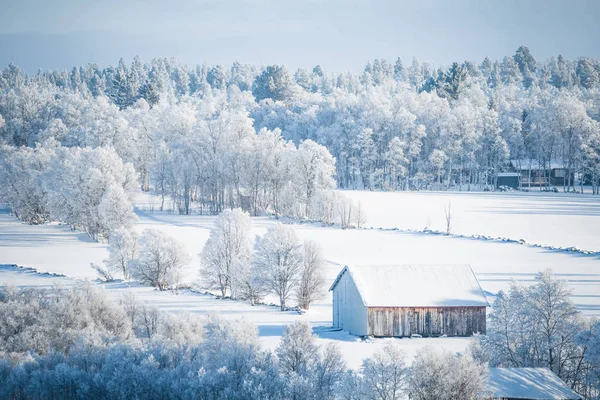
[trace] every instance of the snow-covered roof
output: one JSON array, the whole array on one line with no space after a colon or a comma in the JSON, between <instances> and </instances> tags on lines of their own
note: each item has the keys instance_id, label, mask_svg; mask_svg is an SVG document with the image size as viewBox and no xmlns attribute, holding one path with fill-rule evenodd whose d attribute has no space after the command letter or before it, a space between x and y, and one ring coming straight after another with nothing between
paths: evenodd
<instances>
[{"instance_id":1,"label":"snow-covered roof","mask_svg":"<svg viewBox=\"0 0 600 400\"><path fill-rule=\"evenodd\" d=\"M500 177L517 177L521 176L521 174L516 172L506 172L502 173L498 173L497 176Z\"/></svg>"},{"instance_id":2,"label":"snow-covered roof","mask_svg":"<svg viewBox=\"0 0 600 400\"><path fill-rule=\"evenodd\" d=\"M493 398L524 399L539 400L571 400L580 399L582 398L573 391L556 375L549 368L490 368L489 373L488 389Z\"/></svg>"},{"instance_id":3,"label":"snow-covered roof","mask_svg":"<svg viewBox=\"0 0 600 400\"><path fill-rule=\"evenodd\" d=\"M510 162L513 168L525 170L531 169L536 170L544 167L544 163L540 160L534 159L511 159ZM546 163L546 168L552 169L561 168L565 168L565 163L561 159L556 159Z\"/></svg>"},{"instance_id":4,"label":"snow-covered roof","mask_svg":"<svg viewBox=\"0 0 600 400\"><path fill-rule=\"evenodd\" d=\"M333 289L344 273L350 273L359 291L363 301L367 307L438 307L467 306L489 306L485 295L477 279L469 265L388 265L384 266L346 266L340 273L330 288Z\"/></svg>"}]
</instances>

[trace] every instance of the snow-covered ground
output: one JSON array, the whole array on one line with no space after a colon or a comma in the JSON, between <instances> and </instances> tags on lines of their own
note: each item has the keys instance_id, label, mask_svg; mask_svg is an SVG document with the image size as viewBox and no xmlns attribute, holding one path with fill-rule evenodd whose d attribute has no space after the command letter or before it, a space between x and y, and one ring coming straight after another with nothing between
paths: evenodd
<instances>
[{"instance_id":1,"label":"snow-covered ground","mask_svg":"<svg viewBox=\"0 0 600 400\"><path fill-rule=\"evenodd\" d=\"M478 192L389 192L345 191L344 193L355 201L360 201L367 214L368 220L366 226L423 230L427 225L431 229L445 231L445 219L444 208L451 204L453 233L470 235L475 234L516 239L523 239L530 243L563 247L575 247L600 252L600 196L560 193L541 193L534 190L530 192Z\"/></svg>"},{"instance_id":2,"label":"snow-covered ground","mask_svg":"<svg viewBox=\"0 0 600 400\"><path fill-rule=\"evenodd\" d=\"M328 262L327 278L330 283L345 264L471 264L484 290L491 294L508 287L512 279L527 283L532 283L537 272L550 266L560 278L568 280L575 304L585 315L600 316L600 260L598 256L556 251L510 243L385 230L344 230L334 227L323 227L311 224L295 225L299 238L314 240L321 244ZM409 194L359 192L348 194L361 199L369 214L369 223L375 226L423 228L425 223L418 225L418 214L427 214L422 208L439 209L443 219L443 206L450 199L455 210L457 233L462 218L464 233L484 233L496 236L525 237L502 232L503 226L518 231L495 214L493 209L512 207L519 210L527 210L535 204L539 213L554 222L554 231L547 234L563 244L570 241L571 233L579 235L577 246L591 248L581 243L595 243L598 236L598 221L591 210L598 209L588 197L572 196L509 194ZM264 306L253 307L242 302L223 300L185 290L177 294L121 282L101 285L116 299L132 291L139 300L169 311L186 311L204 314L214 311L231 318L245 318L257 324L263 345L267 348L276 348L284 325L296 320L305 320L311 323L321 342L334 341L340 345L351 367L358 367L363 357L370 355L389 341L396 341L411 354L421 346L430 345L460 352L468 343L470 339L456 338L422 339L377 339L368 343L342 332L333 332L327 328L332 324L331 298L327 296L304 315L291 312L280 312L276 307ZM4 213L0 215L0 264L12 264L35 268L39 271L66 274L69 278L37 274L10 266L0 266L0 284L8 283L23 286L50 286L55 282L69 286L79 279L95 279L95 271L89 267L90 262L100 263L107 255L106 245L93 242L84 235L59 225L29 226ZM186 274L186 280L191 284L198 280L199 255L207 238L215 217L199 216L182 216L166 212L146 211L141 200L136 229L157 228L181 240L193 257ZM570 216L557 210L558 197L563 204L561 209L586 211L589 215L581 226L569 225ZM262 235L276 220L263 217L252 219L254 234ZM510 216L513 221L526 228L529 215ZM397 212L392 209L394 204L402 201L411 202L412 213L404 206ZM545 234L536 227L529 230L537 235ZM404 214L412 224L400 224ZM483 221L463 222L475 218ZM381 201L381 207L376 207L376 201ZM432 217L432 229L437 228Z\"/></svg>"}]
</instances>

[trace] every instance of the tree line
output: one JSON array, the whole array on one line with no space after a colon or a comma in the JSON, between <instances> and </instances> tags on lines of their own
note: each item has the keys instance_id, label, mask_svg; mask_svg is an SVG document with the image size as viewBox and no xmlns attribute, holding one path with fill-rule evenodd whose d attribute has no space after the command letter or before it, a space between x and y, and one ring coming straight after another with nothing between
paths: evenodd
<instances>
[{"instance_id":1,"label":"tree line","mask_svg":"<svg viewBox=\"0 0 600 400\"><path fill-rule=\"evenodd\" d=\"M268 295L277 296L282 311L287 309L287 300L295 298L299 308L306 310L325 295L325 272L326 262L319 243L309 241L301 242L292 226L278 223L268 229L263 236L253 237L250 216L240 209L227 209L217 217L208 239L201 252L200 282L195 283L202 289L218 292L220 296L240 300L248 300L253 305ZM191 258L179 241L157 230L147 229L140 235L131 229L119 228L112 233L108 249L109 257L100 265L92 264L104 281L112 281L117 278L128 279L132 278L161 290L180 288L182 275Z\"/></svg>"},{"instance_id":2,"label":"tree line","mask_svg":"<svg viewBox=\"0 0 600 400\"><path fill-rule=\"evenodd\" d=\"M472 184L493 185L497 174L509 168L509 161L544 169L557 164L566 169L565 190L574 190L573 173L597 193L600 171L600 101L598 60L585 58L572 61L560 57L538 62L524 45L501 61L483 60L479 65L466 61L441 69L415 59L406 67L399 58L394 64L381 59L368 63L363 73L327 73L320 67L292 72L281 66L256 67L235 63L230 67L201 65L190 68L168 59L156 59L146 64L136 57L130 65L121 60L118 65L102 69L92 64L68 72L42 71L29 77L13 64L3 70L0 79L0 140L9 146L45 147L51 137L65 147L113 148L125 163L131 163L138 173L141 187L161 194L161 208L167 206L183 213L198 212L217 214L226 208L241 207L253 213L295 214L310 219L310 200L321 189L335 186L352 189L395 190L456 187L469 189Z\"/></svg>"}]
</instances>

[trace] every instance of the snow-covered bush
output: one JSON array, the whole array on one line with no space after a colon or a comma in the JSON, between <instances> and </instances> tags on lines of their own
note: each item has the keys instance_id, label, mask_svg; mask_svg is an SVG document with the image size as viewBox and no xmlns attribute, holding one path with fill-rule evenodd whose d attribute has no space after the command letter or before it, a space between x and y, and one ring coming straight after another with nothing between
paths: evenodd
<instances>
[{"instance_id":1,"label":"snow-covered bush","mask_svg":"<svg viewBox=\"0 0 600 400\"><path fill-rule=\"evenodd\" d=\"M30 223L42 223L52 220L57 220L69 224L75 228L83 230L94 239L109 238L110 232L121 227L130 227L135 219L130 197L137 179L133 165L124 163L114 149L67 148L61 146L52 138L35 148L2 146L0 150L0 199L8 203L16 216Z\"/></svg>"},{"instance_id":2,"label":"snow-covered bush","mask_svg":"<svg viewBox=\"0 0 600 400\"><path fill-rule=\"evenodd\" d=\"M19 289L9 286L0 287L0 353L26 353L31 351L41 355L47 354L53 350L68 353L75 344L82 340L95 345L106 344L116 339L125 340L131 335L131 323L123 309L106 298L103 291L85 283L74 289L65 289L55 286L51 291L30 289Z\"/></svg>"},{"instance_id":3,"label":"snow-covered bush","mask_svg":"<svg viewBox=\"0 0 600 400\"><path fill-rule=\"evenodd\" d=\"M139 246L137 256L131 263L130 269L132 277L144 283L155 287L161 290L165 290L169 288L176 288L180 281L182 269L189 263L190 258L182 243L175 239L157 230L151 229L147 229L141 235L138 242Z\"/></svg>"},{"instance_id":4,"label":"snow-covered bush","mask_svg":"<svg viewBox=\"0 0 600 400\"><path fill-rule=\"evenodd\" d=\"M457 399L474 400L486 398L487 378L488 369L487 365L476 362L469 354L457 355L447 351L437 351L430 347L424 347L418 351L412 364L407 382L407 393L411 399L421 400L448 399L446 400Z\"/></svg>"}]
</instances>

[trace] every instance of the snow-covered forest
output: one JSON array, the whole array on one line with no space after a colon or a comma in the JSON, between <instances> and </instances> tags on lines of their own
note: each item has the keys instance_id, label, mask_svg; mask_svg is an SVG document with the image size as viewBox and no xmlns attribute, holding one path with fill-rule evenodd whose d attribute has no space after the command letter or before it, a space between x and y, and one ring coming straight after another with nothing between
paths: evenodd
<instances>
[{"instance_id":1,"label":"snow-covered forest","mask_svg":"<svg viewBox=\"0 0 600 400\"><path fill-rule=\"evenodd\" d=\"M427 208L425 198L399 204L370 195L403 196L366 191L478 190L494 188L499 173L509 171L511 162L532 164L544 170L559 164L567 172L563 192L574 192L590 186L594 195L600 194L600 60L589 58L536 60L525 45L500 60L463 61L442 67L418 60L370 61L361 73L326 72L321 66L293 71L281 65L185 65L171 59L133 60L102 69L93 63L66 71L43 71L28 75L13 63L0 72L0 204L8 210L3 226L11 227L0 265L39 268L22 261L27 247L56 245L64 259L93 244L94 259L87 252L62 271L54 259L46 269L74 287L0 287L0 398L25 398L388 399L486 399L487 367L547 367L586 399L600 399L600 323L581 314L597 315L594 253L576 249L561 239L559 248L545 247L515 227L509 239L481 238L482 232L458 230L480 216L513 221L518 217L533 225L535 213L565 226L564 240L580 228L580 218L598 217L593 195L581 209L566 203L586 197L561 194L544 206L538 199L506 198L481 212L447 200L413 217L417 231L397 233L409 224L405 213L392 216L393 207ZM444 263L462 252L468 264L493 258L502 266L479 267L492 302L486 335L475 335L468 349L458 353L431 347L419 348L413 358L392 344L363 358L360 370L347 366L337 335L329 343L312 334L329 323L331 304L321 305L333 273L349 262L420 261L435 252ZM220 310L239 303L266 314L270 303L279 307L275 318L284 333L262 332L280 340L272 349L261 348L260 324L218 315L198 316L181 294L219 301ZM153 289L168 300L180 296L180 304L164 310L133 298L134 289ZM380 228L362 229L369 217L361 200L368 199ZM430 215L443 213L445 230L430 230ZM320 307L328 312L325 320L301 319ZM118 287L125 296L110 299L102 287ZM549 259L561 268L556 277L545 267ZM375 338L355 338L358 346L369 346ZM84 232L76 239L58 239L73 231ZM84 283L77 280L97 273L100 279ZM510 280L517 276L528 282L526 287ZM584 282L575 294L570 289L574 282ZM229 311L243 315L248 309L236 308ZM577 267L570 255L586 262Z\"/></svg>"},{"instance_id":2,"label":"snow-covered forest","mask_svg":"<svg viewBox=\"0 0 600 400\"><path fill-rule=\"evenodd\" d=\"M326 72L318 65L311 70L288 71L284 66L259 67L239 64L189 67L167 59L120 61L117 66L101 69L93 64L75 67L70 71L43 71L29 76L13 64L3 70L0 79L1 196L22 219L35 223L58 219L83 229L94 237L107 235L114 221L105 216L90 217L90 209L120 207L136 183L144 190L152 189L162 197L157 209L171 208L185 214L195 211L214 215L227 208L241 207L256 216L262 212L354 225L358 206L327 191L334 187L354 189L401 190L457 186L468 191L472 184L493 185L497 173L505 170L509 160L528 160L546 168L557 161L596 191L600 174L600 61L593 59L566 60L560 56L543 61L535 59L525 46L498 62L485 58L479 65L466 61L439 69L415 59L411 62L376 60L367 64L362 74ZM130 218L124 210L118 218ZM572 189L576 182L567 180Z\"/></svg>"}]
</instances>

